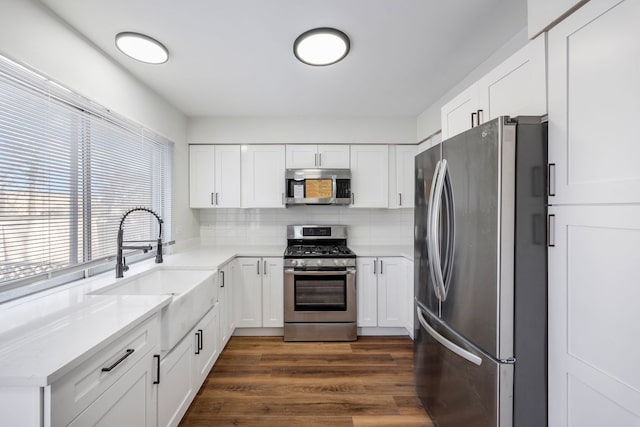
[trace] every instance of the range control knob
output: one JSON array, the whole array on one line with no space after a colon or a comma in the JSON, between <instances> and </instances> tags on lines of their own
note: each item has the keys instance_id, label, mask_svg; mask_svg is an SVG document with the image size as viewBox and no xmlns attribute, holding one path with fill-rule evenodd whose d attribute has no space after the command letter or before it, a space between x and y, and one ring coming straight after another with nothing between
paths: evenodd
<instances>
[{"instance_id":1,"label":"range control knob","mask_svg":"<svg viewBox=\"0 0 640 427\"><path fill-rule=\"evenodd\" d=\"M298 265L298 261L296 260L292 260L291 263L291 265L295 266Z\"/></svg>"},{"instance_id":2,"label":"range control knob","mask_svg":"<svg viewBox=\"0 0 640 427\"><path fill-rule=\"evenodd\" d=\"M296 262L298 263L297 264L300 266L304 266L305 264L304 260L300 260Z\"/></svg>"},{"instance_id":3,"label":"range control knob","mask_svg":"<svg viewBox=\"0 0 640 427\"><path fill-rule=\"evenodd\" d=\"M345 260L342 260L342 263L345 267L348 263L348 262L345 258Z\"/></svg>"},{"instance_id":4,"label":"range control knob","mask_svg":"<svg viewBox=\"0 0 640 427\"><path fill-rule=\"evenodd\" d=\"M334 259L334 261L333 259L334 265L339 265L340 261L338 259Z\"/></svg>"}]
</instances>

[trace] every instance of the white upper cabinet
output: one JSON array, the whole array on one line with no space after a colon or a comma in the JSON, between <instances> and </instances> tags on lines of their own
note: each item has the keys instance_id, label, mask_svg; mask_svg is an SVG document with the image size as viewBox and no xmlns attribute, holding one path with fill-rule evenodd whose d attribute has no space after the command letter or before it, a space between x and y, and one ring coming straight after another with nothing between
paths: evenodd
<instances>
[{"instance_id":1,"label":"white upper cabinet","mask_svg":"<svg viewBox=\"0 0 640 427\"><path fill-rule=\"evenodd\" d=\"M321 168L341 168L348 169L350 166L350 145L318 145L318 166Z\"/></svg>"},{"instance_id":2,"label":"white upper cabinet","mask_svg":"<svg viewBox=\"0 0 640 427\"><path fill-rule=\"evenodd\" d=\"M389 204L388 197L388 191L389 185L388 180L389 176L388 145L351 145L351 169L352 207L381 208L387 208Z\"/></svg>"},{"instance_id":3,"label":"white upper cabinet","mask_svg":"<svg viewBox=\"0 0 640 427\"><path fill-rule=\"evenodd\" d=\"M190 161L189 167L190 208L237 208L241 206L240 189L240 146L236 145L189 145Z\"/></svg>"},{"instance_id":4,"label":"white upper cabinet","mask_svg":"<svg viewBox=\"0 0 640 427\"><path fill-rule=\"evenodd\" d=\"M415 157L417 153L417 146L413 145L397 145L389 149L395 151L395 155L389 158L394 160L390 165L391 170L389 207L394 208L414 208L414 179Z\"/></svg>"},{"instance_id":5,"label":"white upper cabinet","mask_svg":"<svg viewBox=\"0 0 640 427\"><path fill-rule=\"evenodd\" d=\"M286 168L320 168L324 169L335 168L349 168L349 145L325 145L303 144L286 145Z\"/></svg>"},{"instance_id":6,"label":"white upper cabinet","mask_svg":"<svg viewBox=\"0 0 640 427\"><path fill-rule=\"evenodd\" d=\"M547 113L546 81L546 57L545 34L528 43L528 44L486 75L478 82L480 109L480 123L502 116L537 115L543 115Z\"/></svg>"},{"instance_id":7,"label":"white upper cabinet","mask_svg":"<svg viewBox=\"0 0 640 427\"><path fill-rule=\"evenodd\" d=\"M529 43L470 87L443 106L441 110L442 140L449 138L487 121L503 115L508 115L514 117L520 115L544 115L547 111L546 83L545 36L542 35Z\"/></svg>"},{"instance_id":8,"label":"white upper cabinet","mask_svg":"<svg viewBox=\"0 0 640 427\"><path fill-rule=\"evenodd\" d=\"M443 140L463 132L477 125L477 113L480 108L478 92L478 86L474 84L443 106L441 110L441 116L442 138Z\"/></svg>"},{"instance_id":9,"label":"white upper cabinet","mask_svg":"<svg viewBox=\"0 0 640 427\"><path fill-rule=\"evenodd\" d=\"M528 15L528 35L531 40L536 36L559 20L564 16L580 5L585 3L589 0L527 0Z\"/></svg>"},{"instance_id":10,"label":"white upper cabinet","mask_svg":"<svg viewBox=\"0 0 640 427\"><path fill-rule=\"evenodd\" d=\"M242 168L242 207L251 208L264 208L285 207L284 201L285 145L243 145L241 150Z\"/></svg>"},{"instance_id":11,"label":"white upper cabinet","mask_svg":"<svg viewBox=\"0 0 640 427\"><path fill-rule=\"evenodd\" d=\"M552 165L549 202L553 204L622 203L640 203L640 146L636 126L640 111L640 86L639 82L640 54L640 2L633 0L592 0L555 27L549 33L549 161Z\"/></svg>"},{"instance_id":12,"label":"white upper cabinet","mask_svg":"<svg viewBox=\"0 0 640 427\"><path fill-rule=\"evenodd\" d=\"M317 168L318 156L317 145L313 144L296 144L294 145L286 145L286 168Z\"/></svg>"}]
</instances>

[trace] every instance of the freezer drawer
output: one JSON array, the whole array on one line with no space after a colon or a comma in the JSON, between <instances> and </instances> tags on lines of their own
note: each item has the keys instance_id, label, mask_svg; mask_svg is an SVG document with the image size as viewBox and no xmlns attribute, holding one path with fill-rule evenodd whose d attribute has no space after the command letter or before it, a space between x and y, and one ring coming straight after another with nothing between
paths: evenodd
<instances>
[{"instance_id":1,"label":"freezer drawer","mask_svg":"<svg viewBox=\"0 0 640 427\"><path fill-rule=\"evenodd\" d=\"M415 379L418 394L424 406L439 427L511 427L513 420L513 381L514 365L501 363L487 356L475 348L427 311L416 304L416 311L420 325L415 341Z\"/></svg>"}]
</instances>

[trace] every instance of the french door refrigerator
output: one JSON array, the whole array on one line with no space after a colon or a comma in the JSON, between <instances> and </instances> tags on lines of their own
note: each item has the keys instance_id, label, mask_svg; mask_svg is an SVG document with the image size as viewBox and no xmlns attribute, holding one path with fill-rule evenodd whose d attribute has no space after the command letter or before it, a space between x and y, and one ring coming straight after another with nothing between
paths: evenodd
<instances>
[{"instance_id":1,"label":"french door refrigerator","mask_svg":"<svg viewBox=\"0 0 640 427\"><path fill-rule=\"evenodd\" d=\"M415 157L415 308L415 349L414 372L418 395L436 424L441 427L545 426L547 422L546 363L547 346L546 271L546 178L547 126L544 117L500 117L449 139Z\"/></svg>"}]
</instances>

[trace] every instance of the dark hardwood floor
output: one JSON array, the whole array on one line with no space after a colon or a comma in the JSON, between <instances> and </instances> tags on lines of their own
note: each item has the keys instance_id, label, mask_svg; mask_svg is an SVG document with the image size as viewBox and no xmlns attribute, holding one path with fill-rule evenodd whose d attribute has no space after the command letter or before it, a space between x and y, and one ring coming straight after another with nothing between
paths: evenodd
<instances>
[{"instance_id":1,"label":"dark hardwood floor","mask_svg":"<svg viewBox=\"0 0 640 427\"><path fill-rule=\"evenodd\" d=\"M232 337L181 422L180 426L357 426L429 426L433 425L416 395L413 377L413 343L408 337L361 337L355 342L298 343L284 342L281 337Z\"/></svg>"}]
</instances>

